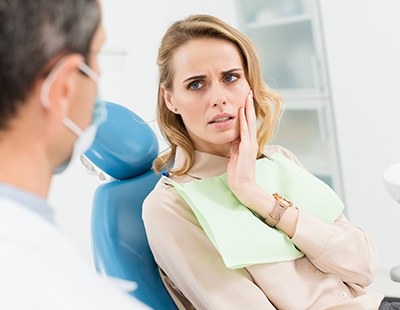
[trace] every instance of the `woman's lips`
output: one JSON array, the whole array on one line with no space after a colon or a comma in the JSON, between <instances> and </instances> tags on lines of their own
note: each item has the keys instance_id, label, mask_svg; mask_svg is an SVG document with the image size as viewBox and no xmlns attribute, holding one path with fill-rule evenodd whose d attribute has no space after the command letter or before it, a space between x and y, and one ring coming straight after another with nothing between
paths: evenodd
<instances>
[{"instance_id":1,"label":"woman's lips","mask_svg":"<svg viewBox=\"0 0 400 310\"><path fill-rule=\"evenodd\" d=\"M210 122L211 123L218 123L227 121L233 118L231 117L228 116L224 117L218 118Z\"/></svg>"},{"instance_id":2,"label":"woman's lips","mask_svg":"<svg viewBox=\"0 0 400 310\"><path fill-rule=\"evenodd\" d=\"M217 114L212 117L209 123L214 123L221 122L225 121L229 119L233 119L235 116L231 114L227 113L219 113L221 114Z\"/></svg>"},{"instance_id":3,"label":"woman's lips","mask_svg":"<svg viewBox=\"0 0 400 310\"><path fill-rule=\"evenodd\" d=\"M233 115L226 114L222 114L220 115L216 115L209 123L210 126L211 124L214 128L223 129L229 128L232 124L235 117L231 116Z\"/></svg>"}]
</instances>

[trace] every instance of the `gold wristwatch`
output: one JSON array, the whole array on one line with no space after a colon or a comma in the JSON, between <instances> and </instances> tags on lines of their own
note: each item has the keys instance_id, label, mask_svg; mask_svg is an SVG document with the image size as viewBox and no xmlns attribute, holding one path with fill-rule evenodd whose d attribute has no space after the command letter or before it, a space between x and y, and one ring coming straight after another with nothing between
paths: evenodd
<instances>
[{"instance_id":1,"label":"gold wristwatch","mask_svg":"<svg viewBox=\"0 0 400 310\"><path fill-rule=\"evenodd\" d=\"M265 223L271 227L275 227L276 225L280 220L287 208L292 207L293 203L285 198L274 192L273 197L274 197L276 201L272 210L267 216L265 219Z\"/></svg>"}]
</instances>

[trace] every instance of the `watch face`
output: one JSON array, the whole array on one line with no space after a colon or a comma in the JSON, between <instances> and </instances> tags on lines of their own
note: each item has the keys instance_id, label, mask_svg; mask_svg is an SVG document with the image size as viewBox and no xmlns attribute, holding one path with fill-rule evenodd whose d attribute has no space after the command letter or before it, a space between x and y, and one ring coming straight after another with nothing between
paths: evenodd
<instances>
[{"instance_id":1,"label":"watch face","mask_svg":"<svg viewBox=\"0 0 400 310\"><path fill-rule=\"evenodd\" d=\"M277 200L279 206L280 206L285 209L292 206L293 203L292 202L288 200L276 193L272 195L274 196L273 197Z\"/></svg>"}]
</instances>

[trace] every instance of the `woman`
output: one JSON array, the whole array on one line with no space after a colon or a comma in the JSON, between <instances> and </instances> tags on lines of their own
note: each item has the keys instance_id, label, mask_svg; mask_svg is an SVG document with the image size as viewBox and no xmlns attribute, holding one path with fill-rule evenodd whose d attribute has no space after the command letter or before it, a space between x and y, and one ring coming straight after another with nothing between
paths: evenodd
<instances>
[{"instance_id":1,"label":"woman","mask_svg":"<svg viewBox=\"0 0 400 310\"><path fill-rule=\"evenodd\" d=\"M150 246L160 269L164 283L180 309L378 309L383 296L363 289L372 281L375 256L373 245L363 231L348 222L342 213L343 209L337 199L303 169L293 163L299 164L294 155L279 147L265 146L272 135L280 114L281 99L262 82L259 61L252 43L241 33L213 16L197 15L172 24L163 38L158 55L160 76L158 100L158 123L171 149L156 159L153 166L156 171L167 169L170 177L163 177L145 201L143 216ZM318 202L317 207L332 215L331 220L317 218L318 210L304 211L303 196L301 177L318 190L313 196L331 197L325 202ZM281 170L290 167L288 174L299 176L299 185L275 185L271 165L277 165L276 178L281 178ZM256 226L260 234L276 239L270 247L268 239L260 239L258 233L249 236L248 232ZM260 180L260 171L268 171L262 175L271 188L280 188L281 192L269 192ZM231 201L235 206L226 210L219 214ZM280 252L274 254L275 248L284 249ZM259 244L254 252L250 247ZM300 200L290 201L291 196Z\"/></svg>"}]
</instances>

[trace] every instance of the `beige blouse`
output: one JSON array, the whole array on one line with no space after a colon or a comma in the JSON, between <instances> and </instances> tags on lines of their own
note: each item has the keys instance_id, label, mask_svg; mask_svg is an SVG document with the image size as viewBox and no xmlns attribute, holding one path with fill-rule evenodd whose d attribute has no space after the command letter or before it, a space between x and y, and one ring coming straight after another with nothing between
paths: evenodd
<instances>
[{"instance_id":1,"label":"beige blouse","mask_svg":"<svg viewBox=\"0 0 400 310\"><path fill-rule=\"evenodd\" d=\"M363 289L371 283L375 267L375 249L369 237L358 227L349 223L343 214L335 223L326 223L300 211L295 234L291 241L306 255L296 260L274 263L264 263L240 269L227 269L220 255L206 235L191 209L175 190L161 179L145 201L143 211L143 218L150 246L160 270L163 281L177 305L181 309L215 309L219 310L248 309L294 309L298 310L315 309L377 310L384 295ZM229 158L196 151L195 164L185 177L171 177L178 182L189 182L195 178L213 177L225 172ZM274 146L267 149L266 154L279 152L298 163L297 158L281 147ZM175 161L177 166L183 161L183 153L178 149Z\"/></svg>"}]
</instances>

